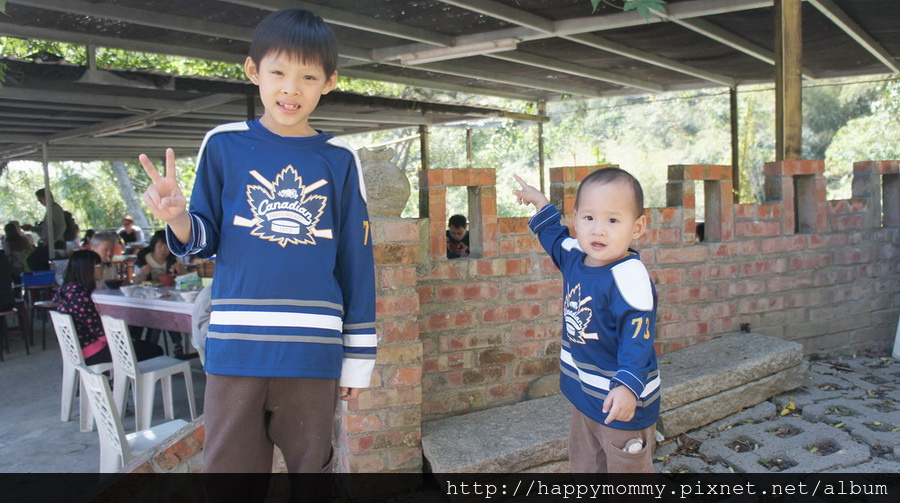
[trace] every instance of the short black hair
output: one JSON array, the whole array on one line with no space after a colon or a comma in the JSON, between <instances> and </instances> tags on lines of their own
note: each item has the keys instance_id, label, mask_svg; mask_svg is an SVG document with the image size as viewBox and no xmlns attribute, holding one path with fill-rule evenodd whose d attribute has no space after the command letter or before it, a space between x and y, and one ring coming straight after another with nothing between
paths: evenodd
<instances>
[{"instance_id":1,"label":"short black hair","mask_svg":"<svg viewBox=\"0 0 900 503\"><path fill-rule=\"evenodd\" d=\"M635 207L637 219L644 214L644 200L643 191L639 181L627 171L614 167L607 167L595 171L590 174L580 183L576 197L575 208L578 208L579 203L582 190L585 186L592 185L602 185L612 183L622 183L630 186L635 197Z\"/></svg>"},{"instance_id":2,"label":"short black hair","mask_svg":"<svg viewBox=\"0 0 900 503\"><path fill-rule=\"evenodd\" d=\"M284 53L308 63L319 63L329 78L337 70L337 43L333 32L328 24L320 17L307 10L294 8L275 11L262 20L257 26L253 34L249 54L254 64L258 67L262 59L271 52Z\"/></svg>"},{"instance_id":3,"label":"short black hair","mask_svg":"<svg viewBox=\"0 0 900 503\"><path fill-rule=\"evenodd\" d=\"M467 227L467 220L465 216L460 214L457 214L450 217L448 224L451 227L463 227L463 228Z\"/></svg>"},{"instance_id":4,"label":"short black hair","mask_svg":"<svg viewBox=\"0 0 900 503\"><path fill-rule=\"evenodd\" d=\"M37 190L36 190L35 194L37 198L41 199L45 199L45 188L41 188ZM52 197L52 192L51 195Z\"/></svg>"},{"instance_id":5,"label":"short black hair","mask_svg":"<svg viewBox=\"0 0 900 503\"><path fill-rule=\"evenodd\" d=\"M96 282L94 278L94 272L95 266L101 264L101 258L96 252L89 250L78 250L71 255L68 261L64 275L64 283L74 283L79 284L85 288L88 292L92 292L96 286Z\"/></svg>"}]
</instances>

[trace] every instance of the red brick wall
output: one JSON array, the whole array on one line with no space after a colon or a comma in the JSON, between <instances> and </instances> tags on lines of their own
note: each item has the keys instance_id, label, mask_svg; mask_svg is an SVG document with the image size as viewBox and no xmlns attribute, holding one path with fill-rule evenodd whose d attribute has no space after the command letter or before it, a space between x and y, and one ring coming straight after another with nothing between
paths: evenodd
<instances>
[{"instance_id":1,"label":"red brick wall","mask_svg":"<svg viewBox=\"0 0 900 503\"><path fill-rule=\"evenodd\" d=\"M493 171L489 170L431 170L421 183L429 198L430 219L376 219L373 225L379 292L378 311L379 355L372 387L344 413L339 438L341 471L420 471L421 421L521 401L534 379L557 373L562 291L561 277L528 229L526 218L497 218ZM670 167L666 207L646 209L650 225L637 244L659 292L657 351L662 354L746 327L750 330L803 343L806 351L851 351L888 346L892 341L900 307L900 161L856 162L852 200L826 201L822 161L793 161L768 164L765 169L767 202L761 205L733 204L730 166L679 165ZM469 186L473 257L448 261L444 255L445 195L447 186ZM551 169L551 200L571 212L577 183L598 166ZM695 193L704 190L707 241L695 244Z\"/></svg>"}]
</instances>

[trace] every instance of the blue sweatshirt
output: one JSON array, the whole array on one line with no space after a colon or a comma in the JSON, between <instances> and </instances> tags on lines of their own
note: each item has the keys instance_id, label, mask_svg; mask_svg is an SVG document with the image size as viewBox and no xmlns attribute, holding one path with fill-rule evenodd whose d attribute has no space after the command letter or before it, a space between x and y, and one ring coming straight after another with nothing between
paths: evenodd
<instances>
[{"instance_id":1,"label":"blue sweatshirt","mask_svg":"<svg viewBox=\"0 0 900 503\"><path fill-rule=\"evenodd\" d=\"M374 261L361 169L353 149L331 136L321 133L313 137L289 138L276 135L255 121L221 125L208 133L200 150L195 183L190 197L191 239L182 245L168 229L168 244L176 255L216 256L215 280L212 287L212 309L206 343L205 369L212 374L265 377L340 378L340 386L367 387L374 367L376 350Z\"/></svg>"},{"instance_id":2,"label":"blue sweatshirt","mask_svg":"<svg viewBox=\"0 0 900 503\"><path fill-rule=\"evenodd\" d=\"M658 418L660 405L660 381L654 342L656 315L656 290L636 251L618 261L599 267L591 267L584 264L585 253L581 250L575 238L570 237L568 229L560 224L561 215L553 205L546 205L528 223L564 277L564 312L560 368L561 372L560 387L563 393L580 412L597 422L604 423L608 415L602 411L603 402L611 389L620 385L628 387L638 399L634 417L626 422L616 420L605 426L623 430L639 430L653 425Z\"/></svg>"}]
</instances>

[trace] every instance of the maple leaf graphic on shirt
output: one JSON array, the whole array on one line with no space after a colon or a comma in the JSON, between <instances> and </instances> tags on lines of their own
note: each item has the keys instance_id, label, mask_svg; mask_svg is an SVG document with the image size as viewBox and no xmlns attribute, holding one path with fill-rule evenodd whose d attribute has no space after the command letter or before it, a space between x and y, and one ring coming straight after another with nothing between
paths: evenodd
<instances>
[{"instance_id":1,"label":"maple leaf graphic on shirt","mask_svg":"<svg viewBox=\"0 0 900 503\"><path fill-rule=\"evenodd\" d=\"M302 178L293 166L287 166L277 176L274 182L269 182L256 172L251 170L251 175L261 181L263 185L247 185L247 199L254 216L253 220L235 219L237 225L252 226L251 234L262 239L275 242L284 247L290 244L316 244L316 238L332 238L331 230L316 228L320 220L328 201L327 196L307 194L328 183L324 179L309 185L304 185Z\"/></svg>"},{"instance_id":2,"label":"maple leaf graphic on shirt","mask_svg":"<svg viewBox=\"0 0 900 503\"><path fill-rule=\"evenodd\" d=\"M572 288L567 294L565 298L564 313L564 326L566 335L570 341L580 344L585 344L587 339L598 339L597 333L586 333L585 331L592 318L593 313L590 307L586 305L593 298L589 296L583 299L582 298L581 284L579 283Z\"/></svg>"}]
</instances>

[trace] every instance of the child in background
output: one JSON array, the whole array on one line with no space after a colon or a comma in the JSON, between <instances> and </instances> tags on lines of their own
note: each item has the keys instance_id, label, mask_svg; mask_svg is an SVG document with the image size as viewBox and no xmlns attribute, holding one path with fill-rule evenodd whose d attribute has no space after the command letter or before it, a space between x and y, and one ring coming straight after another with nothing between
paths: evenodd
<instances>
[{"instance_id":1,"label":"child in background","mask_svg":"<svg viewBox=\"0 0 900 503\"><path fill-rule=\"evenodd\" d=\"M113 361L111 355L100 316L92 299L91 295L97 284L102 278L102 263L99 254L89 250L77 250L70 256L64 275L63 284L57 293L55 300L58 304L58 311L72 316L79 342L87 365ZM132 340L136 358L141 361L163 355L163 351L160 346L141 340Z\"/></svg>"},{"instance_id":2,"label":"child in background","mask_svg":"<svg viewBox=\"0 0 900 503\"><path fill-rule=\"evenodd\" d=\"M331 472L333 421L338 399L356 399L361 388L368 388L376 357L374 262L361 168L353 149L331 136L311 128L307 121L321 98L337 85L337 50L333 33L321 18L302 9L284 9L268 15L255 29L244 71L258 88L265 111L261 119L223 125L209 132L201 148L189 212L175 174L174 151L167 149L165 178L144 155L139 158L153 182L143 199L155 216L166 222L170 248L178 256L217 257L204 364L206 369L204 472L271 472L273 445L279 445L290 472ZM243 487L241 478L224 490L217 481L207 486L207 501L221 497L241 501L263 501L267 487Z\"/></svg>"},{"instance_id":3,"label":"child in background","mask_svg":"<svg viewBox=\"0 0 900 503\"><path fill-rule=\"evenodd\" d=\"M467 256L470 254L469 243L469 235L467 229L467 220L465 216L457 214L450 217L448 224L449 229L446 231L447 247L447 259L453 259Z\"/></svg>"},{"instance_id":4,"label":"child in background","mask_svg":"<svg viewBox=\"0 0 900 503\"><path fill-rule=\"evenodd\" d=\"M643 234L646 224L643 208L643 194L639 182L627 172L617 168L605 168L592 173L579 185L573 217L577 239L569 236L568 228L560 224L561 215L542 193L515 176L522 189L514 192L520 203L535 205L537 212L528 224L562 273L564 281L564 320L562 340L560 389L573 405L569 442L570 463L574 473L653 473L652 456L655 440L655 428L660 406L660 382L654 343L656 312L656 290L637 252L630 248L631 242Z\"/></svg>"}]
</instances>

